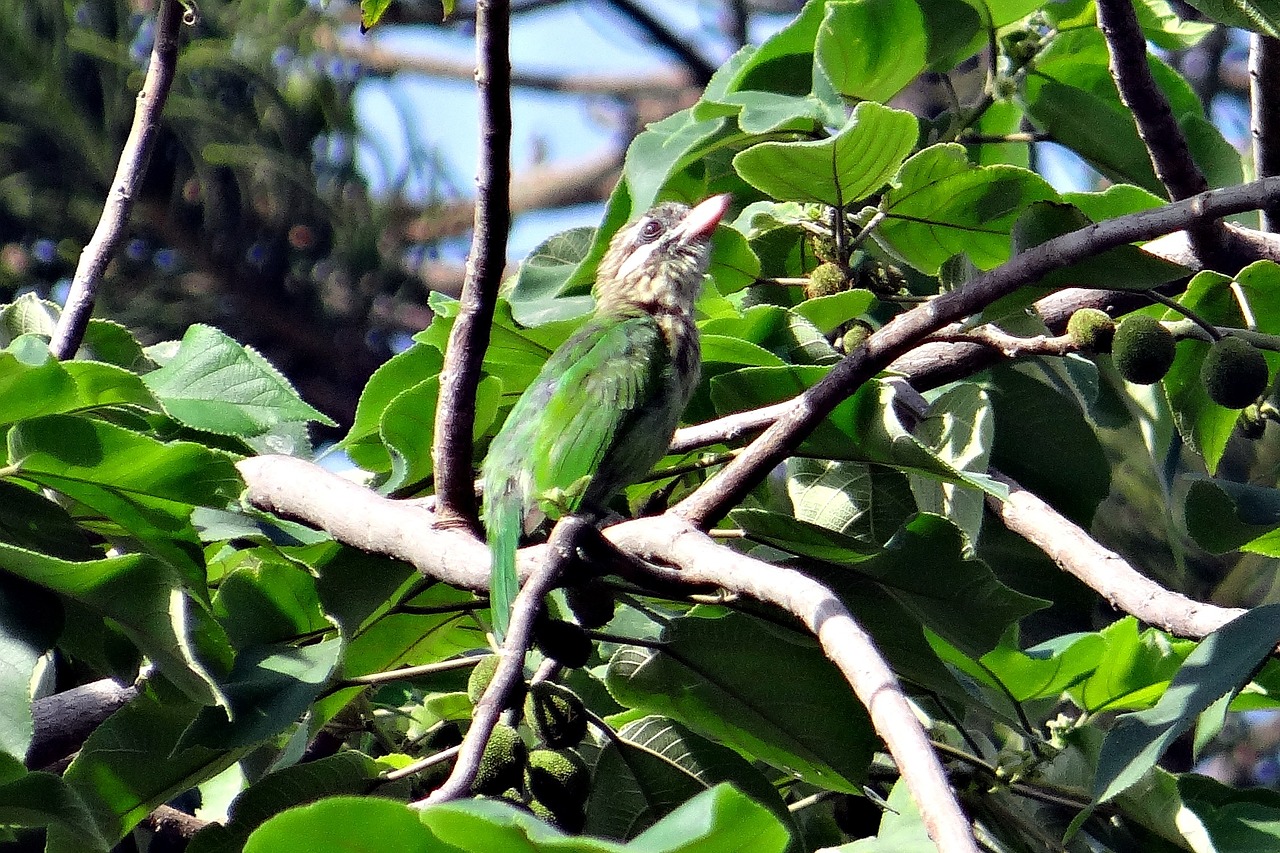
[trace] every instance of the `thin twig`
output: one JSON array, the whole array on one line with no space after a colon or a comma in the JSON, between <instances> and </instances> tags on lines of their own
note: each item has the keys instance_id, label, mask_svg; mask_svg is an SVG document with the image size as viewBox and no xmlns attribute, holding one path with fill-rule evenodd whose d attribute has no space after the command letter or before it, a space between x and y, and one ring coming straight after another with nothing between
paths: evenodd
<instances>
[{"instance_id":1,"label":"thin twig","mask_svg":"<svg viewBox=\"0 0 1280 853\"><path fill-rule=\"evenodd\" d=\"M50 351L59 360L72 358L82 342L96 301L98 290L107 267L120 244L158 134L160 118L174 77L178 58L179 33L183 18L183 4L178 0L161 0L158 9L154 41L144 82L138 94L133 123L126 141L96 229L80 256L65 305L51 338Z\"/></svg>"},{"instance_id":2,"label":"thin twig","mask_svg":"<svg viewBox=\"0 0 1280 853\"><path fill-rule=\"evenodd\" d=\"M981 309L1022 286L1040 279L1050 272L1114 247L1206 223L1226 215L1260 207L1280 196L1280 178L1272 178L1207 193L1163 207L1097 223L1047 241L918 308L900 314L870 336L861 346L835 366L822 380L785 405L785 413L735 459L674 509L698 527L708 527L734 506L802 441L839 403L926 336Z\"/></svg>"},{"instance_id":3,"label":"thin twig","mask_svg":"<svg viewBox=\"0 0 1280 853\"><path fill-rule=\"evenodd\" d=\"M383 783L396 781L419 773L435 765L443 763L452 759L460 753L461 746L453 746L404 767L388 771L379 775L377 781Z\"/></svg>"},{"instance_id":4,"label":"thin twig","mask_svg":"<svg viewBox=\"0 0 1280 853\"><path fill-rule=\"evenodd\" d=\"M505 261L507 238L510 223L509 198L511 125L509 41L510 19L506 0L478 0L476 29L477 63L476 78L480 119L479 159L473 240L461 297L460 311L451 331L440 377L440 392L435 421L433 456L438 504L437 524L478 530L478 515L473 484L472 464L476 393Z\"/></svg>"},{"instance_id":5,"label":"thin twig","mask_svg":"<svg viewBox=\"0 0 1280 853\"><path fill-rule=\"evenodd\" d=\"M1280 39L1253 32L1250 39L1249 70L1251 117L1250 128L1256 176L1263 177L1280 174L1280 111L1275 107L1280 100ZM1268 233L1280 232L1280 203L1261 208L1261 230Z\"/></svg>"},{"instance_id":6,"label":"thin twig","mask_svg":"<svg viewBox=\"0 0 1280 853\"><path fill-rule=\"evenodd\" d=\"M514 601L509 628L500 655L499 663L489 684L480 700L474 705L471 725L462 743L458 761L448 779L425 800L417 805L446 802L466 795L470 790L486 745L516 682L522 677L525 659L533 639L533 626L547 595L554 587L563 570L574 556L577 539L590 525L579 516L568 516L558 522L547 545L548 557L528 579Z\"/></svg>"},{"instance_id":7,"label":"thin twig","mask_svg":"<svg viewBox=\"0 0 1280 853\"><path fill-rule=\"evenodd\" d=\"M374 673L343 679L334 686L342 688L346 687L388 684L454 670L474 667L483 657L475 656L422 665L405 667L394 670Z\"/></svg>"}]
</instances>

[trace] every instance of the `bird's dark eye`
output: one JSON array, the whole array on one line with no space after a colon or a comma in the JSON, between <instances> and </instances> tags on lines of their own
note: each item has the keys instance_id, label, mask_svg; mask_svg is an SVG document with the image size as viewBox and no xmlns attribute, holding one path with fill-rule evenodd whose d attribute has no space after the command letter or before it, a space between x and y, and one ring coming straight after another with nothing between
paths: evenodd
<instances>
[{"instance_id":1,"label":"bird's dark eye","mask_svg":"<svg viewBox=\"0 0 1280 853\"><path fill-rule=\"evenodd\" d=\"M658 238L663 233L664 228L661 222L651 219L644 223L640 231L639 238L642 243L648 243Z\"/></svg>"}]
</instances>

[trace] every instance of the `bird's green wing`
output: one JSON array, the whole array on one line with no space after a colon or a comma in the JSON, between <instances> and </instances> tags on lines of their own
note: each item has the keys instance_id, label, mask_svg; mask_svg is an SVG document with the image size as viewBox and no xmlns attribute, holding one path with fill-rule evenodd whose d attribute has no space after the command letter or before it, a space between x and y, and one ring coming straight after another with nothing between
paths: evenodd
<instances>
[{"instance_id":1,"label":"bird's green wing","mask_svg":"<svg viewBox=\"0 0 1280 853\"><path fill-rule=\"evenodd\" d=\"M514 555L525 522L541 496L556 489L563 493L565 510L577 511L586 497L605 501L630 480L643 475L665 449L679 411L670 416L652 409L668 406L670 358L663 334L652 316L596 317L556 350L514 407L490 449L484 465L485 523L492 553L491 605L495 634L504 635L512 602L518 588ZM661 436L662 424L647 429L647 419L672 423ZM629 470L642 465L646 471Z\"/></svg>"}]
</instances>

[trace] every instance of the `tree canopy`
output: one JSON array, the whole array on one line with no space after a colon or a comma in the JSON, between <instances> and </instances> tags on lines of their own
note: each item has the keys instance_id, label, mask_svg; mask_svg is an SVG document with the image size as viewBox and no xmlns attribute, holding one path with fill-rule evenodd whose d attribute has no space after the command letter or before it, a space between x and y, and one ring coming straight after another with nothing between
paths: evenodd
<instances>
[{"instance_id":1,"label":"tree canopy","mask_svg":"<svg viewBox=\"0 0 1280 853\"><path fill-rule=\"evenodd\" d=\"M402 207L369 195L351 159L353 79L294 60L323 41L320 12L296 3L160 3L155 16L128 17L126 5L7 4L3 38L25 51L0 99L0 224L8 301L0 311L0 644L0 821L12 841L55 853L171 845L194 852L339 850L814 851L1252 850L1276 845L1280 806L1264 761L1236 763L1235 746L1274 750L1240 721L1280 705L1279 620L1271 591L1280 525L1274 373L1280 362L1280 182L1272 96L1280 87L1275 9L1257 2L1172 8L1160 0L810 0L782 28L713 69L695 101L635 134L599 225L553 235L503 280L508 194L506 5L482 1L475 14L484 143L470 267L457 297L433 291L426 325L400 348L342 348L409 279L386 259L416 239ZM516 399L589 312L596 266L615 231L660 200L693 201L732 194L698 306L703 376L665 461L613 503L619 517L597 536L574 516L544 525L518 557L524 583L503 645L490 635L488 550L476 533L475 470ZM1210 118L1216 88L1185 77L1179 63L1230 28L1250 30L1252 152L1243 156ZM317 390L389 352L347 411ZM1038 166L1067 153L1096 180L1084 191L1057 190ZM323 322L272 340L281 305ZM368 26L414 8L363 3ZM341 437L317 453L314 429Z\"/></svg>"}]
</instances>

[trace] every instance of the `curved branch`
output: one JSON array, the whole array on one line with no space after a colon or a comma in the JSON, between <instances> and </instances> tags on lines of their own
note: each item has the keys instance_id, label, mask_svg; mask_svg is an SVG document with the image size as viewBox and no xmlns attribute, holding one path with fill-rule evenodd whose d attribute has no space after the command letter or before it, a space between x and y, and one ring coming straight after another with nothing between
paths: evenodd
<instances>
[{"instance_id":1,"label":"curved branch","mask_svg":"<svg viewBox=\"0 0 1280 853\"><path fill-rule=\"evenodd\" d=\"M845 398L928 335L979 310L1020 287L1043 278L1048 273L1117 246L1204 224L1226 215L1259 208L1280 196L1280 178L1270 178L1243 185L1209 192L1164 207L1107 220L1052 239L1012 258L1001 266L980 275L967 284L895 317L831 370L822 380L788 403L785 413L737 458L674 509L698 527L708 527L736 504L778 464Z\"/></svg>"},{"instance_id":2,"label":"curved branch","mask_svg":"<svg viewBox=\"0 0 1280 853\"><path fill-rule=\"evenodd\" d=\"M80 256L64 308L52 335L50 350L60 360L72 358L81 344L91 316L103 275L120 243L159 131L159 121L176 71L180 27L184 16L181 0L161 0L157 15L154 42L144 83L138 94L134 119L100 218L93 235Z\"/></svg>"},{"instance_id":3,"label":"curved branch","mask_svg":"<svg viewBox=\"0 0 1280 853\"><path fill-rule=\"evenodd\" d=\"M609 0L609 4L638 26L658 45L672 54L685 65L699 87L704 87L710 80L717 67L705 59L688 43L664 24L641 4L635 0Z\"/></svg>"},{"instance_id":4,"label":"curved branch","mask_svg":"<svg viewBox=\"0 0 1280 853\"><path fill-rule=\"evenodd\" d=\"M510 20L505 0L479 0L477 7L477 86L481 120L477 183L478 189L471 251L461 297L461 309L451 331L441 374L432 451L439 508L439 524L478 530L478 512L474 493L472 466L476 392L505 261L507 238L510 222L509 199L511 128L509 38Z\"/></svg>"}]
</instances>

